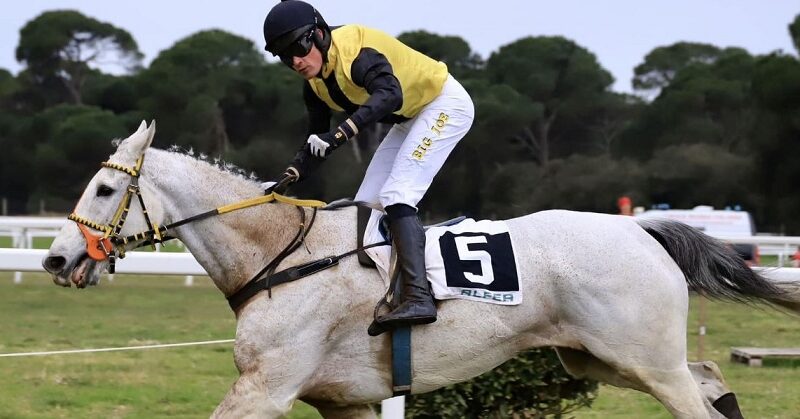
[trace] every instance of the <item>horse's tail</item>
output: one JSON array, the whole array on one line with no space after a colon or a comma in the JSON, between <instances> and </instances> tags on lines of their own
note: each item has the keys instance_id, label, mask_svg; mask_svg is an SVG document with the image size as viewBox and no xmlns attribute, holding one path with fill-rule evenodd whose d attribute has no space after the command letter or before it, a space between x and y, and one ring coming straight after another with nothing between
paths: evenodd
<instances>
[{"instance_id":1,"label":"horse's tail","mask_svg":"<svg viewBox=\"0 0 800 419\"><path fill-rule=\"evenodd\" d=\"M636 220L641 227L661 244L683 272L690 289L702 293L705 297L748 303L761 301L780 304L779 301L785 299L783 291L762 275L753 271L735 251L725 244L688 225L672 220L641 220Z\"/></svg>"}]
</instances>

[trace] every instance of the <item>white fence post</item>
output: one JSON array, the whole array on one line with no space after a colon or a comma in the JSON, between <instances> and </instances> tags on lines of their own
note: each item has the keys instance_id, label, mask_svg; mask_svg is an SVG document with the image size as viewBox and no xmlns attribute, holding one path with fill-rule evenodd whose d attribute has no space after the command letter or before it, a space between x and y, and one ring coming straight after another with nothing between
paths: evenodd
<instances>
[{"instance_id":1,"label":"white fence post","mask_svg":"<svg viewBox=\"0 0 800 419\"><path fill-rule=\"evenodd\" d=\"M399 396L388 399L382 401L381 406L381 419L404 419L404 412L405 396Z\"/></svg>"}]
</instances>

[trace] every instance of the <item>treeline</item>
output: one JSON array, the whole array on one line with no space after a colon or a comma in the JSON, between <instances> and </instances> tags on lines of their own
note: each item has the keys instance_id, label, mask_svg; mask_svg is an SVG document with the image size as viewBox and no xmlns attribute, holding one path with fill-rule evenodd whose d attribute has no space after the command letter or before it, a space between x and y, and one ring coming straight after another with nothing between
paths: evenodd
<instances>
[{"instance_id":1,"label":"treeline","mask_svg":"<svg viewBox=\"0 0 800 419\"><path fill-rule=\"evenodd\" d=\"M795 54L779 51L756 57L741 49L686 42L655 48L635 69L633 84L637 96L611 92L612 77L590 50L559 36L527 37L503 46L484 60L462 38L419 31L401 34L401 41L445 63L471 94L476 105L476 123L438 176L421 207L430 220L464 213L476 217L509 217L551 208L613 212L619 195L630 195L637 206L664 202L681 209L703 204L719 207L738 205L754 213L760 230L800 235L800 163L800 62ZM219 30L200 31L177 42L145 67L134 37L125 30L74 11L50 11L35 18L22 27L16 57L25 68L16 76L0 68L0 197L6 198L13 213L36 212L42 199L50 211L70 211L89 177L113 150L110 139L129 135L143 118L158 120L157 147L179 146L236 164L266 180L280 173L305 138L305 113L301 96L301 79L280 63L268 63L253 41ZM350 149L337 151L315 177L293 188L295 194L328 200L353 195L385 126L362 133ZM788 34L800 50L800 14L788 27ZM121 70L114 76L97 68Z\"/></svg>"}]
</instances>

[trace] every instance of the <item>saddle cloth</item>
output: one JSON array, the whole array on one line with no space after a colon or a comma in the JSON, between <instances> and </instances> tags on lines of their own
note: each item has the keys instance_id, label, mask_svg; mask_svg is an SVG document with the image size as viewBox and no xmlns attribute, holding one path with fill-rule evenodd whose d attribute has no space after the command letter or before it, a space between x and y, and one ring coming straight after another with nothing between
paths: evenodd
<instances>
[{"instance_id":1,"label":"saddle cloth","mask_svg":"<svg viewBox=\"0 0 800 419\"><path fill-rule=\"evenodd\" d=\"M504 305L519 305L522 301L522 295L519 284L518 265L507 225L504 221L500 221L465 219L455 225L426 228L426 271L434 297L440 300L457 298ZM390 246L378 246L365 251L374 262L386 285L388 286L392 254ZM381 214L374 210L364 233L364 245L380 242L386 239L383 229L379 227L381 223Z\"/></svg>"}]
</instances>

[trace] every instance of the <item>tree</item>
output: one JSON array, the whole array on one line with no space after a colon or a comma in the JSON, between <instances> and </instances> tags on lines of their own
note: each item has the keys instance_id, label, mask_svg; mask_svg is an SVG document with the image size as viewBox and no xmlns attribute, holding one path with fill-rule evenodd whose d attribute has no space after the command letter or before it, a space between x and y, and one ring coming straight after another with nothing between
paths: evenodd
<instances>
[{"instance_id":1,"label":"tree","mask_svg":"<svg viewBox=\"0 0 800 419\"><path fill-rule=\"evenodd\" d=\"M474 71L482 67L483 63L479 55L473 52L470 46L463 38L456 36L446 36L430 33L423 30L401 33L397 39L418 51L432 58L446 63L451 74L455 75L460 80L465 77L474 73Z\"/></svg>"},{"instance_id":2,"label":"tree","mask_svg":"<svg viewBox=\"0 0 800 419\"><path fill-rule=\"evenodd\" d=\"M263 79L274 79L277 74L266 74L264 59L250 40L219 30L208 30L196 33L177 42L173 46L159 54L148 69L140 74L136 81L138 91L141 96L140 106L160 118L159 131L174 139L180 145L196 147L205 152L221 155L227 151L237 135L230 132L236 129L236 124L228 124L228 117L236 118L235 122L243 122L241 113L263 112L262 103L254 103L264 90L260 87ZM253 133L243 134L242 143L250 140ZM265 100L279 101L278 97ZM244 126L253 126L252 121ZM285 75L289 73L287 69L283 69ZM297 90L294 96L300 96Z\"/></svg>"},{"instance_id":3,"label":"tree","mask_svg":"<svg viewBox=\"0 0 800 419\"><path fill-rule=\"evenodd\" d=\"M727 48L712 62L706 63L696 62L680 69L673 75L669 85L663 88L660 95L648 106L626 132L621 134L620 146L617 150L620 154L646 160L650 159L655 151L661 148L681 144L707 143L721 146L730 151L745 154L751 151L755 110L751 98L751 78L755 61L753 57L743 49Z\"/></svg>"},{"instance_id":4,"label":"tree","mask_svg":"<svg viewBox=\"0 0 800 419\"><path fill-rule=\"evenodd\" d=\"M758 199L757 192L752 189L753 163L751 158L733 153L721 146L709 144L689 144L691 145L669 146L657 151L653 157L646 165L646 171L648 178L648 194L654 203L666 202L677 208L691 208L698 205L711 205L718 208L739 204L746 208L753 208Z\"/></svg>"},{"instance_id":5,"label":"tree","mask_svg":"<svg viewBox=\"0 0 800 419\"><path fill-rule=\"evenodd\" d=\"M643 92L657 92L670 84L678 72L694 63L709 64L713 63L723 54L723 50L715 46L709 44L685 42L679 42L668 46L658 47L646 55L644 62L635 67L632 83L634 89Z\"/></svg>"},{"instance_id":6,"label":"tree","mask_svg":"<svg viewBox=\"0 0 800 419\"><path fill-rule=\"evenodd\" d=\"M38 116L45 140L35 146L35 153L32 169L36 186L32 193L29 209L36 209L35 202L44 198L48 203L48 208L67 212L78 198L86 183L96 171L99 163L105 160L114 150L110 139L126 137L134 128L135 122L94 107L67 105L62 105L50 109Z\"/></svg>"},{"instance_id":7,"label":"tree","mask_svg":"<svg viewBox=\"0 0 800 419\"><path fill-rule=\"evenodd\" d=\"M608 155L589 156L585 155L573 155L563 159L553 159L546 168L529 162L514 163L501 166L492 174L483 192L487 212L501 218L514 217L538 211L556 208L589 211L615 212L616 199L622 195L631 196L635 202L647 202L645 169L633 159L615 159Z\"/></svg>"},{"instance_id":8,"label":"tree","mask_svg":"<svg viewBox=\"0 0 800 419\"><path fill-rule=\"evenodd\" d=\"M26 24L20 31L20 41L16 51L16 59L26 65L39 83L43 83L49 79L58 79L68 91L73 103L82 104L82 89L93 67L115 64L129 71L136 70L142 57L132 36L124 30L107 23L101 22L72 10L46 11Z\"/></svg>"},{"instance_id":9,"label":"tree","mask_svg":"<svg viewBox=\"0 0 800 419\"><path fill-rule=\"evenodd\" d=\"M798 53L800 53L800 13L795 18L793 22L788 27L790 35L793 41L795 47Z\"/></svg>"},{"instance_id":10,"label":"tree","mask_svg":"<svg viewBox=\"0 0 800 419\"><path fill-rule=\"evenodd\" d=\"M633 122L643 110L645 106L641 99L632 95L614 93L610 93L601 98L596 109L596 117L590 126L591 134L596 138L592 142L597 150L602 154L611 155L613 151L619 149L618 144L624 132L631 126Z\"/></svg>"},{"instance_id":11,"label":"tree","mask_svg":"<svg viewBox=\"0 0 800 419\"><path fill-rule=\"evenodd\" d=\"M10 96L17 88L17 82L13 75L9 71L5 69L0 68L0 98L4 98Z\"/></svg>"},{"instance_id":12,"label":"tree","mask_svg":"<svg viewBox=\"0 0 800 419\"><path fill-rule=\"evenodd\" d=\"M488 59L486 69L489 82L508 85L537 104L542 112L530 116L528 124L516 137L531 153L532 157L542 166L546 166L553 156L565 156L585 148L586 132L594 114L594 105L605 95L613 80L610 74L600 66L593 54L573 42L562 37L528 37L502 47Z\"/></svg>"},{"instance_id":13,"label":"tree","mask_svg":"<svg viewBox=\"0 0 800 419\"><path fill-rule=\"evenodd\" d=\"M759 110L755 127L757 147L754 147L755 165L758 169L755 177L756 189L763 193L762 203L757 218L759 225L770 227L770 231L784 232L791 235L800 235L800 221L797 216L800 211L800 188L795 180L800 178L800 166L796 163L800 152L800 70L800 61L792 56L775 54L758 59L753 76L753 89L755 100Z\"/></svg>"}]
</instances>

